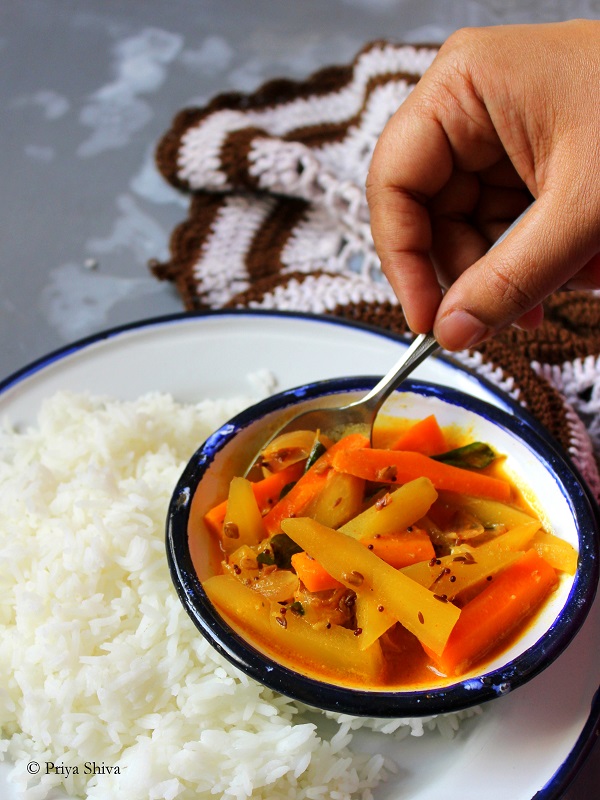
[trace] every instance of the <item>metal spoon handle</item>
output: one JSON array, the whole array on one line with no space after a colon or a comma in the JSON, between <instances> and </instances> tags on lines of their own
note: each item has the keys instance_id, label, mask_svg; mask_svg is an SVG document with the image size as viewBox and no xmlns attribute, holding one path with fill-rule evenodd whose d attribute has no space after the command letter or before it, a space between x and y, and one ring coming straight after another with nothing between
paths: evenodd
<instances>
[{"instance_id":1,"label":"metal spoon handle","mask_svg":"<svg viewBox=\"0 0 600 800\"><path fill-rule=\"evenodd\" d=\"M398 361L367 395L359 402L366 407L375 415L390 393L399 386L404 379L423 361L440 347L432 333L418 335ZM489 249L491 250L503 241L509 234L521 221L531 209L533 203L520 215L512 223Z\"/></svg>"},{"instance_id":2,"label":"metal spoon handle","mask_svg":"<svg viewBox=\"0 0 600 800\"><path fill-rule=\"evenodd\" d=\"M401 357L388 372L364 398L359 402L370 409L375 415L380 407L392 391L397 388L408 375L423 361L431 354L440 347L432 333L418 335Z\"/></svg>"}]
</instances>

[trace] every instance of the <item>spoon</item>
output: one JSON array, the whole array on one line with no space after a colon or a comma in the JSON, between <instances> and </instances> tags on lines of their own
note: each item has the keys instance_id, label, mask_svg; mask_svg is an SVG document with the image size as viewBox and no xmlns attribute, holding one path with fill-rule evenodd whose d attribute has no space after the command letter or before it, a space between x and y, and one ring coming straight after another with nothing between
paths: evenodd
<instances>
[{"instance_id":1,"label":"spoon","mask_svg":"<svg viewBox=\"0 0 600 800\"><path fill-rule=\"evenodd\" d=\"M387 398L415 368L440 346L432 333L418 335L400 358L382 379L364 396L353 402L342 406L318 408L301 412L277 429L259 450L262 451L274 439L284 433L299 430L318 430L334 439L339 437L345 429L351 426L354 432L363 432L371 438L374 421L381 406ZM255 463L256 457L250 464Z\"/></svg>"},{"instance_id":2,"label":"spoon","mask_svg":"<svg viewBox=\"0 0 600 800\"><path fill-rule=\"evenodd\" d=\"M389 395L428 357L437 350L440 346L432 333L419 334L400 358L382 379L363 397L344 406L312 409L296 415L281 426L267 439L251 462L246 474L247 475L255 464L261 452L277 437L284 433L303 429L317 431L329 435L337 430L338 434L350 426L358 432L364 432L372 442L373 425L380 408ZM491 250L500 244L525 216L532 206L530 205L506 230L489 249Z\"/></svg>"}]
</instances>

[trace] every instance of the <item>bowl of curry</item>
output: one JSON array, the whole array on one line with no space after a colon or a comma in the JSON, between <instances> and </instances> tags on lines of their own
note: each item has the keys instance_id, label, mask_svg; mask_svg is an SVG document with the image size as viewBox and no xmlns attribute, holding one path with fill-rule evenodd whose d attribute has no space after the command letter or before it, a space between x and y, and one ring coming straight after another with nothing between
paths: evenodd
<instances>
[{"instance_id":1,"label":"bowl of curry","mask_svg":"<svg viewBox=\"0 0 600 800\"><path fill-rule=\"evenodd\" d=\"M392 717L428 715L460 710L508 693L533 678L562 653L582 625L593 600L598 577L598 515L594 500L567 456L529 421L447 387L408 380L386 401L378 416L371 440L362 431L349 429L330 434L304 429L276 437L264 448L254 469L245 477L249 459L279 425L298 412L323 405L339 405L358 399L376 383L374 378L351 378L315 383L277 394L247 409L214 433L192 456L174 491L167 522L167 555L173 581L183 604L204 638L241 670L274 690L315 707L357 715Z\"/></svg>"}]
</instances>

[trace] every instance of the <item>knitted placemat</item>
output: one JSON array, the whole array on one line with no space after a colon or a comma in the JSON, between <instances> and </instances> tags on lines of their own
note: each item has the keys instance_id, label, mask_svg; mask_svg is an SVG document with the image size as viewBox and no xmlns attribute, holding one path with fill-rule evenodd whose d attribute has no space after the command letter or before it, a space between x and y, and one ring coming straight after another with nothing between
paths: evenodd
<instances>
[{"instance_id":1,"label":"knitted placemat","mask_svg":"<svg viewBox=\"0 0 600 800\"><path fill-rule=\"evenodd\" d=\"M187 310L226 308L278 309L330 314L375 325L399 333L408 333L406 323L393 291L381 273L371 236L364 187L373 148L384 126L436 55L436 47L374 42L361 50L351 64L328 67L302 81L272 80L251 94L229 93L217 96L204 107L181 110L156 149L158 169L171 184L190 194L189 217L172 232L169 262L150 264L156 277L174 282ZM591 291L556 294L545 303L545 322L534 333L511 329L476 348L453 356L499 386L529 410L571 455L596 497L600 497L600 481L594 453L600 453L600 297Z\"/></svg>"}]
</instances>

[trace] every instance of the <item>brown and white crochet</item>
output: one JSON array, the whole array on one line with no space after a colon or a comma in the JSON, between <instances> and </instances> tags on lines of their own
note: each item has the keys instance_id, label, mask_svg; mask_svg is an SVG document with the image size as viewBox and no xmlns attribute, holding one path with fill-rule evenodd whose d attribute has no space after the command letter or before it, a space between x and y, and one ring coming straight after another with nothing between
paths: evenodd
<instances>
[{"instance_id":1,"label":"brown and white crochet","mask_svg":"<svg viewBox=\"0 0 600 800\"><path fill-rule=\"evenodd\" d=\"M216 96L206 107L181 110L157 147L156 161L166 180L191 195L188 218L172 233L169 263L151 265L157 277L175 282L186 309L230 308L275 309L330 314L379 326L400 333L408 333L405 319L391 288L382 275L370 233L364 186L373 148L382 129L436 55L436 47L375 42L362 49L351 64L326 68L300 82L281 79L268 82L252 94L229 93ZM598 498L600 485L593 449L600 453L600 299L591 292L553 296L546 304L546 320L540 329L532 333L512 329L473 350L455 354L461 362L493 381L529 409L570 453Z\"/></svg>"}]
</instances>

